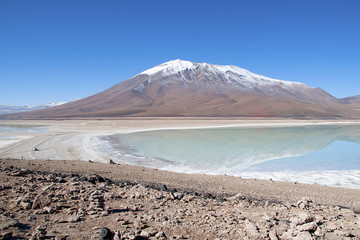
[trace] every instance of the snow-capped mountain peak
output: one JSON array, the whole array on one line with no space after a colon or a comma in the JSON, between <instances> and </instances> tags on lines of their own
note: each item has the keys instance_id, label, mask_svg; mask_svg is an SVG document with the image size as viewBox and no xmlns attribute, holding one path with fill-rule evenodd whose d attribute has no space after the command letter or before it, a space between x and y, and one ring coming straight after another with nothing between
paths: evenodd
<instances>
[{"instance_id":1,"label":"snow-capped mountain peak","mask_svg":"<svg viewBox=\"0 0 360 240\"><path fill-rule=\"evenodd\" d=\"M315 102L327 103L336 101L336 99L321 89L314 88L303 83L287 81L275 79L260 75L239 67L232 65L218 65L206 63L198 63L176 59L159 65L145 71L134 77L136 86L131 89L141 94L145 94L151 89L159 88L160 91L164 92L164 89L176 87L196 90L199 89L210 91L215 89L218 92L230 90L251 94L259 94L265 96L277 97L310 103Z\"/></svg>"},{"instance_id":2,"label":"snow-capped mountain peak","mask_svg":"<svg viewBox=\"0 0 360 240\"><path fill-rule=\"evenodd\" d=\"M191 69L195 67L195 65L193 62L177 59L175 60L169 61L149 69L139 74L153 75L159 72L162 72L168 74L175 74L175 73L183 71L187 69Z\"/></svg>"},{"instance_id":3,"label":"snow-capped mountain peak","mask_svg":"<svg viewBox=\"0 0 360 240\"><path fill-rule=\"evenodd\" d=\"M281 85L290 87L296 85L306 85L298 82L293 82L275 79L256 74L247 70L236 66L230 65L218 65L206 63L198 63L177 59L175 60L169 61L149 69L139 74L140 75L147 75L150 77L156 74L160 74L165 77L176 74L180 74L184 71L192 72L196 71L200 71L204 72L208 75L214 75L218 76L224 80L223 82L247 85Z\"/></svg>"}]
</instances>

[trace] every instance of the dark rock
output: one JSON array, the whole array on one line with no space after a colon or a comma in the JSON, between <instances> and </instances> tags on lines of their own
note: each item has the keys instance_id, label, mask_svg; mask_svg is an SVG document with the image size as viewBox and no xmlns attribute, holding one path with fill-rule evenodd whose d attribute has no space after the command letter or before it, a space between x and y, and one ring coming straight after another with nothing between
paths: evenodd
<instances>
[{"instance_id":1,"label":"dark rock","mask_svg":"<svg viewBox=\"0 0 360 240\"><path fill-rule=\"evenodd\" d=\"M0 235L1 239L5 240L13 238L12 237L12 232L8 232L4 233Z\"/></svg>"},{"instance_id":2,"label":"dark rock","mask_svg":"<svg viewBox=\"0 0 360 240\"><path fill-rule=\"evenodd\" d=\"M58 182L61 183L66 183L67 182L64 178L60 177L62 178L59 178Z\"/></svg>"},{"instance_id":3,"label":"dark rock","mask_svg":"<svg viewBox=\"0 0 360 240\"><path fill-rule=\"evenodd\" d=\"M100 234L100 238L105 240L109 240L113 239L114 235L114 233L112 231L105 227L104 226L101 230Z\"/></svg>"},{"instance_id":4,"label":"dark rock","mask_svg":"<svg viewBox=\"0 0 360 240\"><path fill-rule=\"evenodd\" d=\"M97 175L95 175L97 181L101 183L104 182L106 182L106 179L104 177Z\"/></svg>"},{"instance_id":5,"label":"dark rock","mask_svg":"<svg viewBox=\"0 0 360 240\"><path fill-rule=\"evenodd\" d=\"M166 185L162 185L161 190L166 191L168 191L168 189Z\"/></svg>"},{"instance_id":6,"label":"dark rock","mask_svg":"<svg viewBox=\"0 0 360 240\"><path fill-rule=\"evenodd\" d=\"M88 182L93 183L91 184L95 184L96 182L100 183L107 182L105 183L109 184L113 182L109 179L103 177L96 174L94 174L90 176L88 180Z\"/></svg>"},{"instance_id":7,"label":"dark rock","mask_svg":"<svg viewBox=\"0 0 360 240\"><path fill-rule=\"evenodd\" d=\"M149 238L148 237L137 235L139 236L135 236L134 240L148 240Z\"/></svg>"},{"instance_id":8,"label":"dark rock","mask_svg":"<svg viewBox=\"0 0 360 240\"><path fill-rule=\"evenodd\" d=\"M90 183L95 184L96 183L96 179L94 178L89 178L87 181Z\"/></svg>"},{"instance_id":9,"label":"dark rock","mask_svg":"<svg viewBox=\"0 0 360 240\"><path fill-rule=\"evenodd\" d=\"M88 178L84 177L82 177L79 179L81 182L85 182L88 181Z\"/></svg>"},{"instance_id":10,"label":"dark rock","mask_svg":"<svg viewBox=\"0 0 360 240\"><path fill-rule=\"evenodd\" d=\"M71 239L67 236L62 236L64 237L59 237L55 239L64 240L69 240Z\"/></svg>"}]
</instances>

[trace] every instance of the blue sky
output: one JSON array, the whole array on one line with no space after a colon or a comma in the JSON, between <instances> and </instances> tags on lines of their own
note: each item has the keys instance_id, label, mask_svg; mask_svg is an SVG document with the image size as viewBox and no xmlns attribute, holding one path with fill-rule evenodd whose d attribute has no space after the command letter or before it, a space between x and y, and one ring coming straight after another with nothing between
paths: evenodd
<instances>
[{"instance_id":1,"label":"blue sky","mask_svg":"<svg viewBox=\"0 0 360 240\"><path fill-rule=\"evenodd\" d=\"M314 87L321 87L338 98L360 94L360 0L283 0L191 1L185 0L179 1L135 0L131 1L109 0L104 1L86 0L31 0L0 0L0 104L29 105L37 105L47 102L66 101L91 95L106 89L141 72L164 62L178 58L191 61L235 65L269 77L285 80L303 82Z\"/></svg>"}]
</instances>

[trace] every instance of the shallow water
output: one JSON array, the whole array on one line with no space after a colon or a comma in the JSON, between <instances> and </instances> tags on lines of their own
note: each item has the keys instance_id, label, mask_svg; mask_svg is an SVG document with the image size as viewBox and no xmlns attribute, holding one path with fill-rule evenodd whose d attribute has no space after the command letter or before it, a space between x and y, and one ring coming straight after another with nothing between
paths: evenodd
<instances>
[{"instance_id":1,"label":"shallow water","mask_svg":"<svg viewBox=\"0 0 360 240\"><path fill-rule=\"evenodd\" d=\"M0 125L0 134L13 133L36 133L46 131L47 127L43 126L39 126L21 125Z\"/></svg>"},{"instance_id":2,"label":"shallow water","mask_svg":"<svg viewBox=\"0 0 360 240\"><path fill-rule=\"evenodd\" d=\"M329 126L268 127L202 129L176 130L163 130L113 135L103 138L105 151L118 161L133 164L180 172L218 174L225 174L244 177L271 178L281 180L324 184L356 188L360 188L360 125L348 126Z\"/></svg>"},{"instance_id":3,"label":"shallow water","mask_svg":"<svg viewBox=\"0 0 360 240\"><path fill-rule=\"evenodd\" d=\"M0 125L0 149L19 141L28 137L24 136L28 133L38 133L42 132L47 131L48 128L45 126L40 126L20 125Z\"/></svg>"}]
</instances>

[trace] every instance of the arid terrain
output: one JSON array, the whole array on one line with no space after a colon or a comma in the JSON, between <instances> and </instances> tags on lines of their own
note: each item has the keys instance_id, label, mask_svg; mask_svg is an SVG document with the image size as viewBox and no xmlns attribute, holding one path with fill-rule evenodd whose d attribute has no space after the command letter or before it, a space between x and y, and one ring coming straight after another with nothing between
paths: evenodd
<instances>
[{"instance_id":1,"label":"arid terrain","mask_svg":"<svg viewBox=\"0 0 360 240\"><path fill-rule=\"evenodd\" d=\"M224 176L212 176L176 174L138 167L100 163L92 163L80 161L61 161L1 159L0 166L1 239L360 239L360 220L359 207L360 191L311 185L265 181L247 180Z\"/></svg>"}]
</instances>

